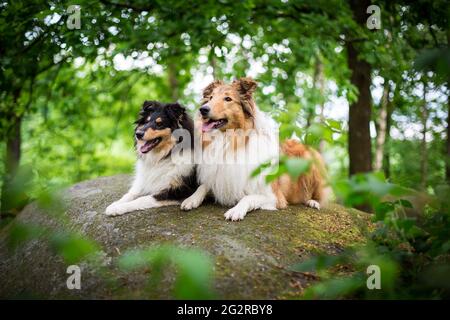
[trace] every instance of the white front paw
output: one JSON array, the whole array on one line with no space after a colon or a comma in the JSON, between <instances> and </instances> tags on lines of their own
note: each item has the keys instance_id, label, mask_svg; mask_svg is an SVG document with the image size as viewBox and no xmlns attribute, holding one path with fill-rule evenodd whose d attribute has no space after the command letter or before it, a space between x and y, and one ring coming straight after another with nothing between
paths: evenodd
<instances>
[{"instance_id":1,"label":"white front paw","mask_svg":"<svg viewBox=\"0 0 450 320\"><path fill-rule=\"evenodd\" d=\"M121 215L127 212L124 205L121 204L117 202L114 202L106 208L105 213L106 215L113 216Z\"/></svg>"},{"instance_id":2,"label":"white front paw","mask_svg":"<svg viewBox=\"0 0 450 320\"><path fill-rule=\"evenodd\" d=\"M184 200L181 205L181 209L186 211L189 210L194 209L200 206L201 202L201 199L200 199L194 195Z\"/></svg>"},{"instance_id":3,"label":"white front paw","mask_svg":"<svg viewBox=\"0 0 450 320\"><path fill-rule=\"evenodd\" d=\"M309 200L306 202L306 206L319 210L320 210L320 203L318 201L314 200Z\"/></svg>"},{"instance_id":4,"label":"white front paw","mask_svg":"<svg viewBox=\"0 0 450 320\"><path fill-rule=\"evenodd\" d=\"M243 220L247 212L248 211L243 209L236 206L227 211L224 215L226 220L237 221Z\"/></svg>"}]
</instances>

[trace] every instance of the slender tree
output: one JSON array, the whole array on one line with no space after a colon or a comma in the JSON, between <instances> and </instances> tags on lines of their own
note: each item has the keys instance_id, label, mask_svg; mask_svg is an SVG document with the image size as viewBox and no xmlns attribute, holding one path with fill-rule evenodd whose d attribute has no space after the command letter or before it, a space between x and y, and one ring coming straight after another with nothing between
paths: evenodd
<instances>
[{"instance_id":1,"label":"slender tree","mask_svg":"<svg viewBox=\"0 0 450 320\"><path fill-rule=\"evenodd\" d=\"M317 84L318 92L320 97L319 108L319 114L320 122L324 122L325 118L324 114L325 104L325 83L324 66L321 58L318 54L316 58L315 69L315 74L317 74L316 79L317 77ZM319 143L319 153L323 153L325 146L325 141L326 140L322 139Z\"/></svg>"},{"instance_id":2,"label":"slender tree","mask_svg":"<svg viewBox=\"0 0 450 320\"><path fill-rule=\"evenodd\" d=\"M428 131L427 127L428 117L427 94L428 88L426 80L424 78L423 83L423 95L421 104L420 117L422 126L421 151L420 161L421 175L421 190L425 190L427 186L428 168L428 152L426 136Z\"/></svg>"},{"instance_id":3,"label":"slender tree","mask_svg":"<svg viewBox=\"0 0 450 320\"><path fill-rule=\"evenodd\" d=\"M386 178L389 178L391 173L390 166L391 166L390 159L391 148L390 143L391 138L392 116L394 109L394 105L393 101L398 91L397 86L394 92L394 97L392 100L388 98L387 105L386 130L386 133L383 150L383 162L382 166L384 174Z\"/></svg>"},{"instance_id":4,"label":"slender tree","mask_svg":"<svg viewBox=\"0 0 450 320\"><path fill-rule=\"evenodd\" d=\"M388 79L385 79L384 81L382 98L381 98L378 116L376 122L377 133L376 142L375 157L374 170L378 171L382 169L385 150L385 145L386 141L389 118L388 106L389 106L390 85Z\"/></svg>"}]
</instances>

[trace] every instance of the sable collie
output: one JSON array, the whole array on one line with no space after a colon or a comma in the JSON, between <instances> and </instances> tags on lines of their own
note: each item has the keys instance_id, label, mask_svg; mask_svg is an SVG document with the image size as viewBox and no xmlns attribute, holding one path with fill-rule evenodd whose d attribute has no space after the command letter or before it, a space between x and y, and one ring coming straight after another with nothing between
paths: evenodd
<instances>
[{"instance_id":1,"label":"sable collie","mask_svg":"<svg viewBox=\"0 0 450 320\"><path fill-rule=\"evenodd\" d=\"M167 104L154 101L145 101L135 126L135 145L138 156L134 180L130 189L123 197L106 208L105 215L120 215L132 211L171 205L179 205L180 201L191 195L197 187L194 164L187 152L186 154L189 158L176 161L171 157L171 151L183 141L173 134L176 129L183 129L187 131L188 137L192 140L188 145L193 147L194 125L192 120L187 114L185 109L179 103Z\"/></svg>"},{"instance_id":2,"label":"sable collie","mask_svg":"<svg viewBox=\"0 0 450 320\"><path fill-rule=\"evenodd\" d=\"M230 84L226 84L221 81L214 81L203 90L203 98L196 125L202 145L202 155L210 159L217 159L206 163L202 162L197 165L197 175L199 186L195 193L181 203L181 207L184 211L199 207L207 194L211 194L217 202L223 205L233 207L225 213L225 219L234 221L242 220L249 211L257 209L275 210L285 208L288 203L293 204L300 203L319 210L321 203L325 202L324 185L325 168L321 157L318 152L294 140L288 140L279 146L277 125L270 117L258 109L252 96L258 84L251 78L242 78ZM299 157L313 160L309 172L294 180L287 174L281 176L270 185L265 183L265 173L251 179L251 172L261 164L263 159L278 158L280 152L290 157ZM252 134L248 135L239 143L234 139L211 139L207 136L213 133L215 137L237 130L249 130ZM231 153L247 156L247 161L243 163L223 163L223 158ZM248 150L240 154L241 149Z\"/></svg>"}]
</instances>

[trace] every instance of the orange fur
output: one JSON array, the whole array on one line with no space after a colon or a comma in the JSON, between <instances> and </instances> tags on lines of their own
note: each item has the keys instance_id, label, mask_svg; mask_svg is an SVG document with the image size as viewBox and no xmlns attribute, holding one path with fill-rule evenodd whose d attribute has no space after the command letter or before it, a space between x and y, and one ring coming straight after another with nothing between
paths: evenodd
<instances>
[{"instance_id":1,"label":"orange fur","mask_svg":"<svg viewBox=\"0 0 450 320\"><path fill-rule=\"evenodd\" d=\"M320 154L315 150L293 139L285 140L281 147L281 152L289 157L297 157L312 160L311 166L309 172L302 174L295 182L287 173L281 176L272 184L272 188L278 200L277 205L279 204L281 209L284 202L287 202L291 204L297 204L301 203L305 204L309 200L315 200L320 203L324 201L324 182L325 168L323 160Z\"/></svg>"},{"instance_id":2,"label":"orange fur","mask_svg":"<svg viewBox=\"0 0 450 320\"><path fill-rule=\"evenodd\" d=\"M284 209L287 207L288 203L288 202L282 191L280 179L278 179L271 183L271 185L272 189L277 199L277 201L276 205L277 209Z\"/></svg>"}]
</instances>

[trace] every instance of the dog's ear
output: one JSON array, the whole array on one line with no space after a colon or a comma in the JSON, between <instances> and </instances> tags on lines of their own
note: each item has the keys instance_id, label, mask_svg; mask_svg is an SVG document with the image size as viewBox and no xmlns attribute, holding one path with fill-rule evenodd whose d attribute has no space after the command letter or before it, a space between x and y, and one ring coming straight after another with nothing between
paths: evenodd
<instances>
[{"instance_id":1,"label":"dog's ear","mask_svg":"<svg viewBox=\"0 0 450 320\"><path fill-rule=\"evenodd\" d=\"M160 103L156 102L158 101L151 101L145 100L143 104L142 109L145 111L147 111L150 107L155 106Z\"/></svg>"},{"instance_id":2,"label":"dog's ear","mask_svg":"<svg viewBox=\"0 0 450 320\"><path fill-rule=\"evenodd\" d=\"M148 111L151 107L156 105L159 102L155 101L149 101L145 100L140 111L139 112L139 118L133 123L137 125L138 124L144 122L144 120L147 116L148 115Z\"/></svg>"},{"instance_id":3,"label":"dog's ear","mask_svg":"<svg viewBox=\"0 0 450 320\"><path fill-rule=\"evenodd\" d=\"M233 81L233 86L235 86L241 96L241 98L251 99L253 94L257 87L257 82L251 78L249 77L243 77L245 78L241 78L238 80Z\"/></svg>"},{"instance_id":4,"label":"dog's ear","mask_svg":"<svg viewBox=\"0 0 450 320\"><path fill-rule=\"evenodd\" d=\"M215 88L223 84L223 82L219 80L216 80L212 82L203 90L203 98L207 98L211 95Z\"/></svg>"},{"instance_id":5,"label":"dog's ear","mask_svg":"<svg viewBox=\"0 0 450 320\"><path fill-rule=\"evenodd\" d=\"M186 109L181 105L177 102L175 103L170 103L165 106L168 116L178 123L182 120L183 117L186 113Z\"/></svg>"},{"instance_id":6,"label":"dog's ear","mask_svg":"<svg viewBox=\"0 0 450 320\"><path fill-rule=\"evenodd\" d=\"M254 116L256 111L256 106L253 100L253 94L257 87L257 82L249 77L245 77L238 80L233 81L232 85L235 87L239 94L241 99L241 103L245 113L251 116Z\"/></svg>"}]
</instances>

